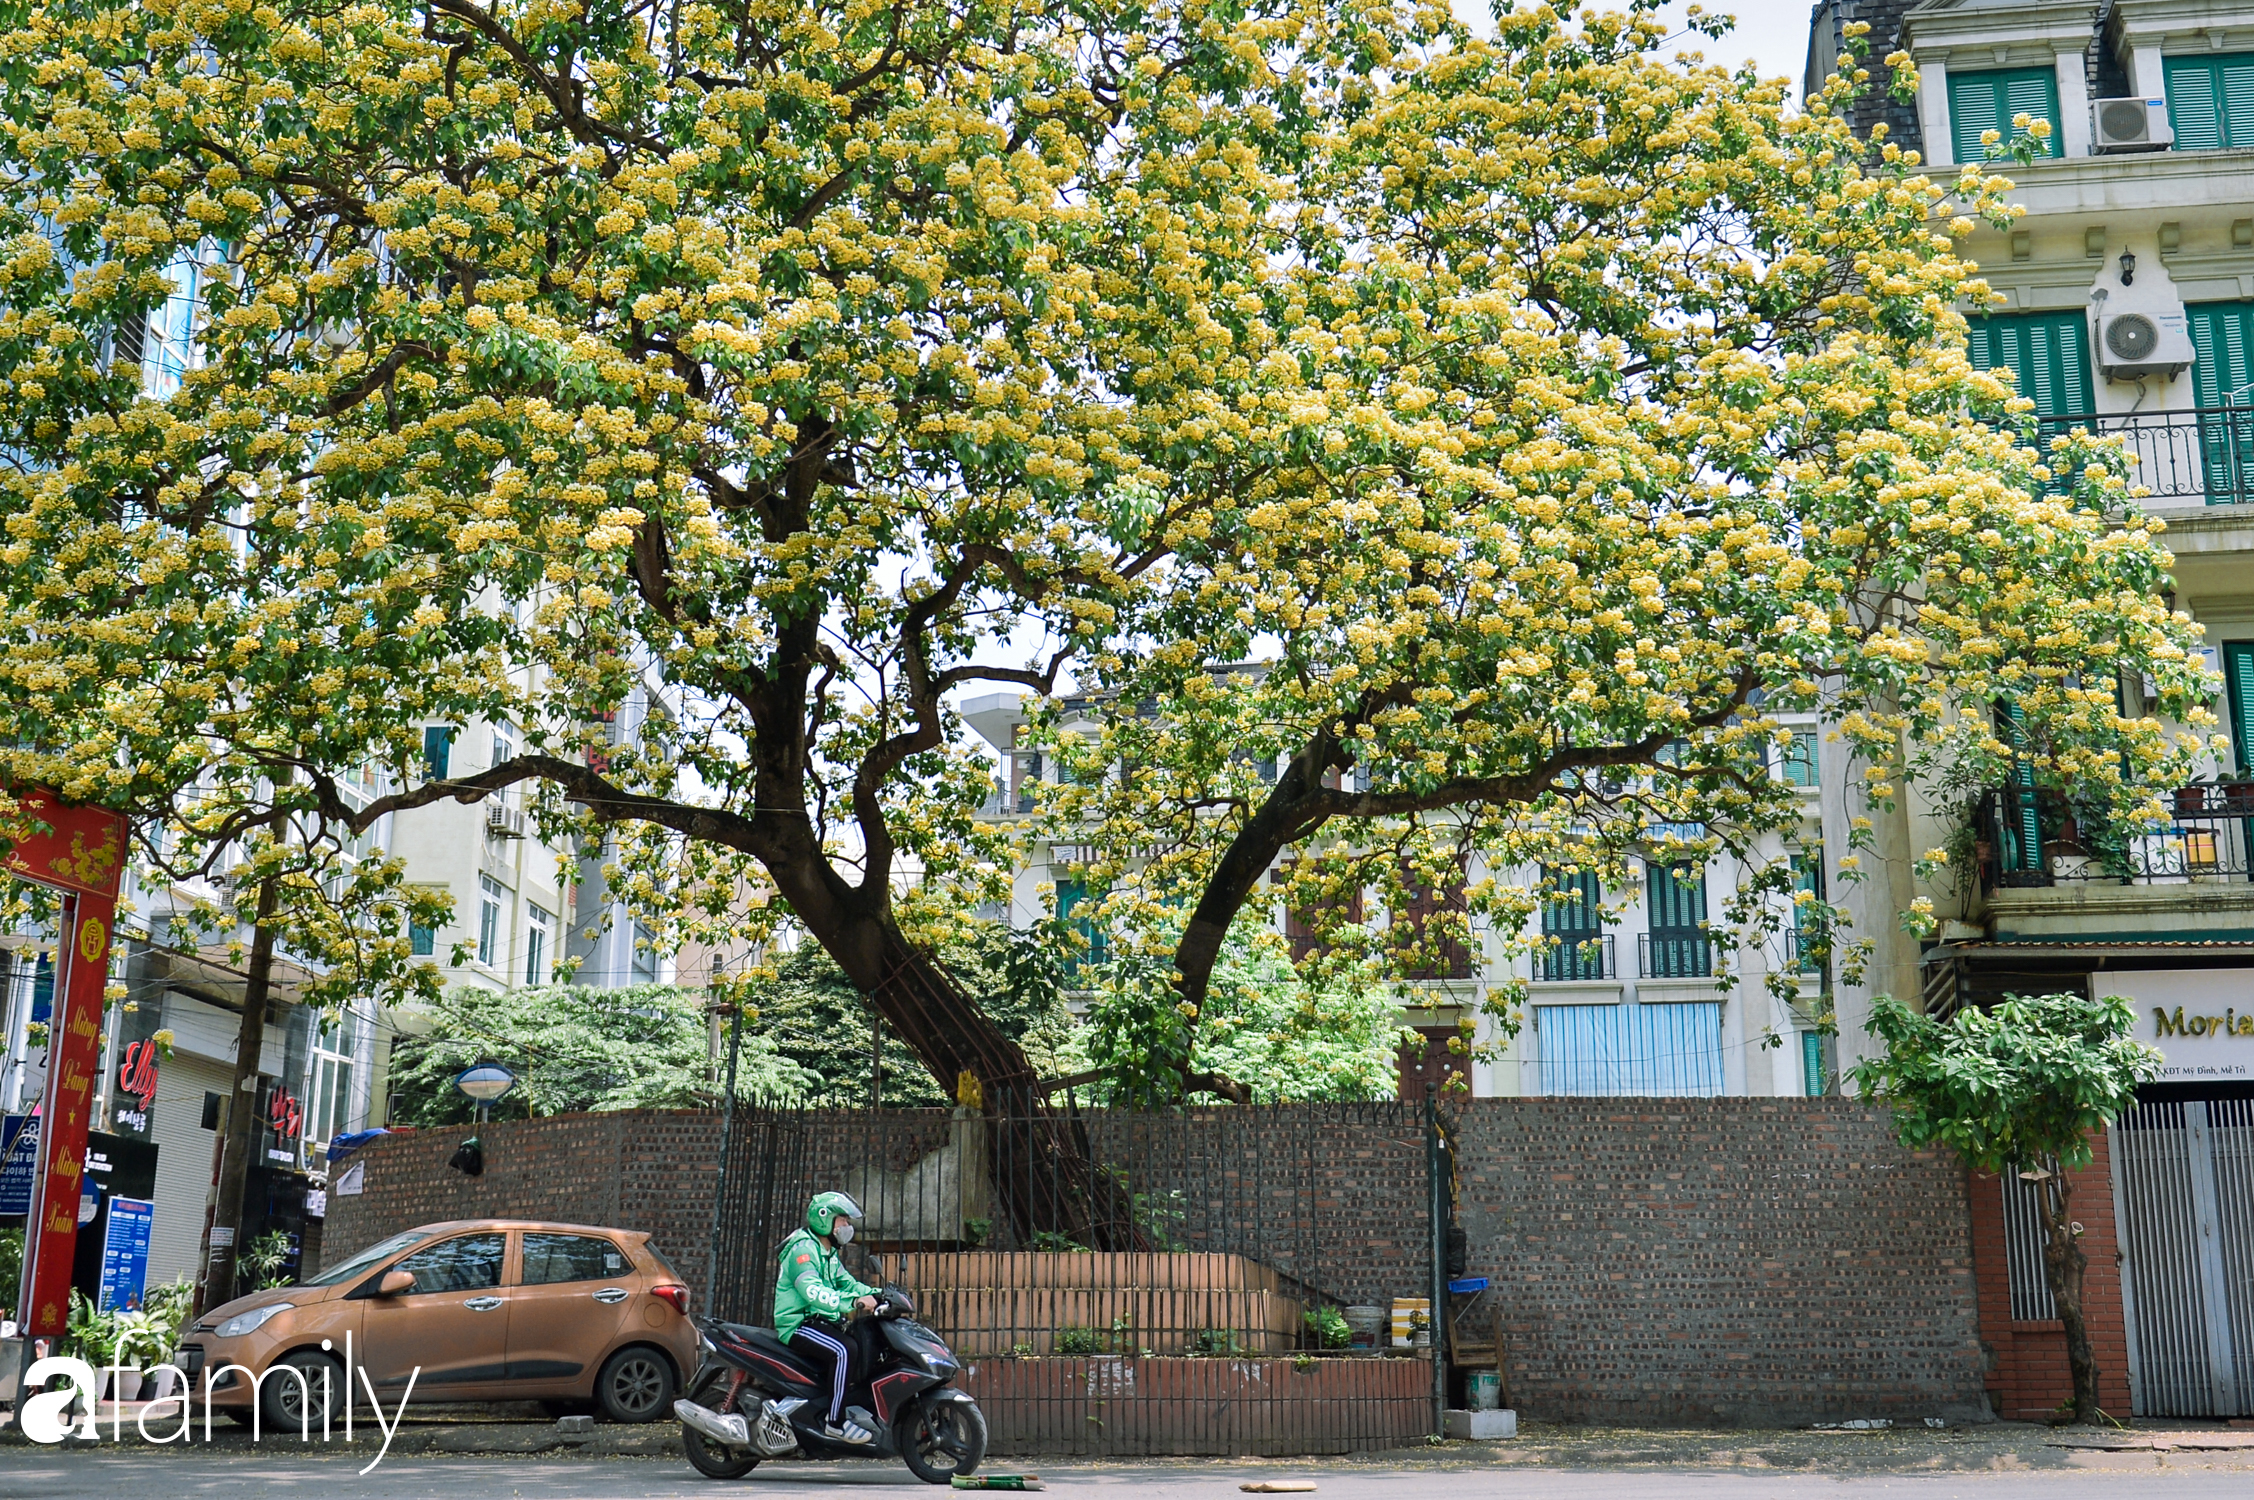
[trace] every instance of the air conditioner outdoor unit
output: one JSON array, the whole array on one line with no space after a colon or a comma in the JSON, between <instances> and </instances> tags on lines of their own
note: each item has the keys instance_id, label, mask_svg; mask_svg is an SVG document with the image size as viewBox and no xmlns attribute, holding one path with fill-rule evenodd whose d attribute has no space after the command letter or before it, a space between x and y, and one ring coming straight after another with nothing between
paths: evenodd
<instances>
[{"instance_id":1,"label":"air conditioner outdoor unit","mask_svg":"<svg viewBox=\"0 0 2254 1500\"><path fill-rule=\"evenodd\" d=\"M522 810L495 803L487 803L486 808L486 827L489 835L502 838L523 838L526 834L526 819Z\"/></svg>"},{"instance_id":2,"label":"air conditioner outdoor unit","mask_svg":"<svg viewBox=\"0 0 2254 1500\"><path fill-rule=\"evenodd\" d=\"M2194 363L2195 355L2183 310L2179 307L2171 309L2101 311L2097 318L2097 364L2107 380L2125 380L2160 374L2173 378Z\"/></svg>"},{"instance_id":3,"label":"air conditioner outdoor unit","mask_svg":"<svg viewBox=\"0 0 2254 1500\"><path fill-rule=\"evenodd\" d=\"M2174 141L2164 98L2117 98L2095 101L2092 105L2092 140L2096 154L2128 153L2168 149Z\"/></svg>"}]
</instances>

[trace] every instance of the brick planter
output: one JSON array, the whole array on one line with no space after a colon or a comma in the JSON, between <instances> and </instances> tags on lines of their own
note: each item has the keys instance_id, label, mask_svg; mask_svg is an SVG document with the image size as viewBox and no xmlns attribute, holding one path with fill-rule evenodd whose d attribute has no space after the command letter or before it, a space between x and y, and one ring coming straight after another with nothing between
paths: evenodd
<instances>
[{"instance_id":1,"label":"brick planter","mask_svg":"<svg viewBox=\"0 0 2254 1500\"><path fill-rule=\"evenodd\" d=\"M1093 1356L981 1360L967 1367L961 1384L978 1400L989 1422L992 1451L1002 1456L1279 1456L1339 1454L1418 1444L1431 1432L1432 1366L1424 1358L1204 1358Z\"/></svg>"}]
</instances>

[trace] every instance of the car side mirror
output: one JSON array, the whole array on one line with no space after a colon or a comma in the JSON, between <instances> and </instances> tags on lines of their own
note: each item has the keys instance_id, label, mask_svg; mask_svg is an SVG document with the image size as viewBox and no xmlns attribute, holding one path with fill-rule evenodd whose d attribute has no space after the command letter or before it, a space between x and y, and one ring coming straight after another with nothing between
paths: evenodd
<instances>
[{"instance_id":1,"label":"car side mirror","mask_svg":"<svg viewBox=\"0 0 2254 1500\"><path fill-rule=\"evenodd\" d=\"M378 1296L397 1296L411 1291L415 1284L414 1274L397 1268L384 1274L377 1287Z\"/></svg>"}]
</instances>

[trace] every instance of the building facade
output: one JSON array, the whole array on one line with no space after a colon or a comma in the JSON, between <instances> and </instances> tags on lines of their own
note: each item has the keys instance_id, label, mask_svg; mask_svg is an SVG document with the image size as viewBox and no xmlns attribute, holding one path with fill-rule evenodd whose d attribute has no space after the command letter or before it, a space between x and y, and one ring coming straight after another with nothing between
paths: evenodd
<instances>
[{"instance_id":1,"label":"building facade","mask_svg":"<svg viewBox=\"0 0 2254 1500\"><path fill-rule=\"evenodd\" d=\"M2111 829L2066 790L2000 785L1957 807L1910 800L1881 835L1895 884L1909 888L1908 852L1941 845L1966 853L1948 884L1924 889L1944 920L1935 940L1916 941L1887 924L1863 923L1885 946L1871 986L1843 997L1841 1046L1851 1054L1865 1044L1853 1019L1876 987L1919 994L1936 1014L2014 994L2073 992L2127 997L2141 1038L2163 1051L2166 1072L2113 1131L2078 1187L2077 1208L2108 1264L2092 1266L2102 1337L2121 1349L2130 1407L2148 1415L2254 1416L2254 1306L2242 1293L2254 1271L2254 559L2254 5L2213 0L2116 0L2103 4L1831 0L1812 15L1807 87L1829 74L1848 22L1869 23L1872 60L1906 51L1920 81L1915 106L1868 100L1855 115L1860 129L1884 119L1896 144L1920 151L1936 178L1985 157L1984 132L2012 138L2017 115L2049 120L2055 128L2034 162L2002 167L2026 213L2008 228L1980 225L1967 249L2003 302L1971 317L1971 355L1986 366L2009 368L2035 405L2038 437L2080 426L2120 436L2167 532L2175 606L2203 626L2225 741L2157 828ZM2041 1281L2031 1209L2012 1178L1974 1181L1989 1341L1996 1352L1999 1405L2013 1417L2045 1410L2063 1389L2063 1345ZM2118 684L2123 713L2147 713L2142 681Z\"/></svg>"}]
</instances>

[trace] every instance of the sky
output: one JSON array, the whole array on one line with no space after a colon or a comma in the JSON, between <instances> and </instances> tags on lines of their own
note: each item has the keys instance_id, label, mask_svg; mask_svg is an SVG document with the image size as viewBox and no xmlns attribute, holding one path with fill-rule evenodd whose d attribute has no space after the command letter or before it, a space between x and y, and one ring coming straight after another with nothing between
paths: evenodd
<instances>
[{"instance_id":1,"label":"sky","mask_svg":"<svg viewBox=\"0 0 2254 1500\"><path fill-rule=\"evenodd\" d=\"M1688 39L1712 61L1732 64L1751 59L1763 75L1782 75L1791 78L1796 101L1805 60L1811 0L1703 0L1706 12L1735 16L1738 25L1718 43L1695 37ZM1451 0L1456 14L1477 27L1488 15L1487 0ZM1664 19L1679 22L1687 7L1685 0L1677 0L1660 11Z\"/></svg>"}]
</instances>

